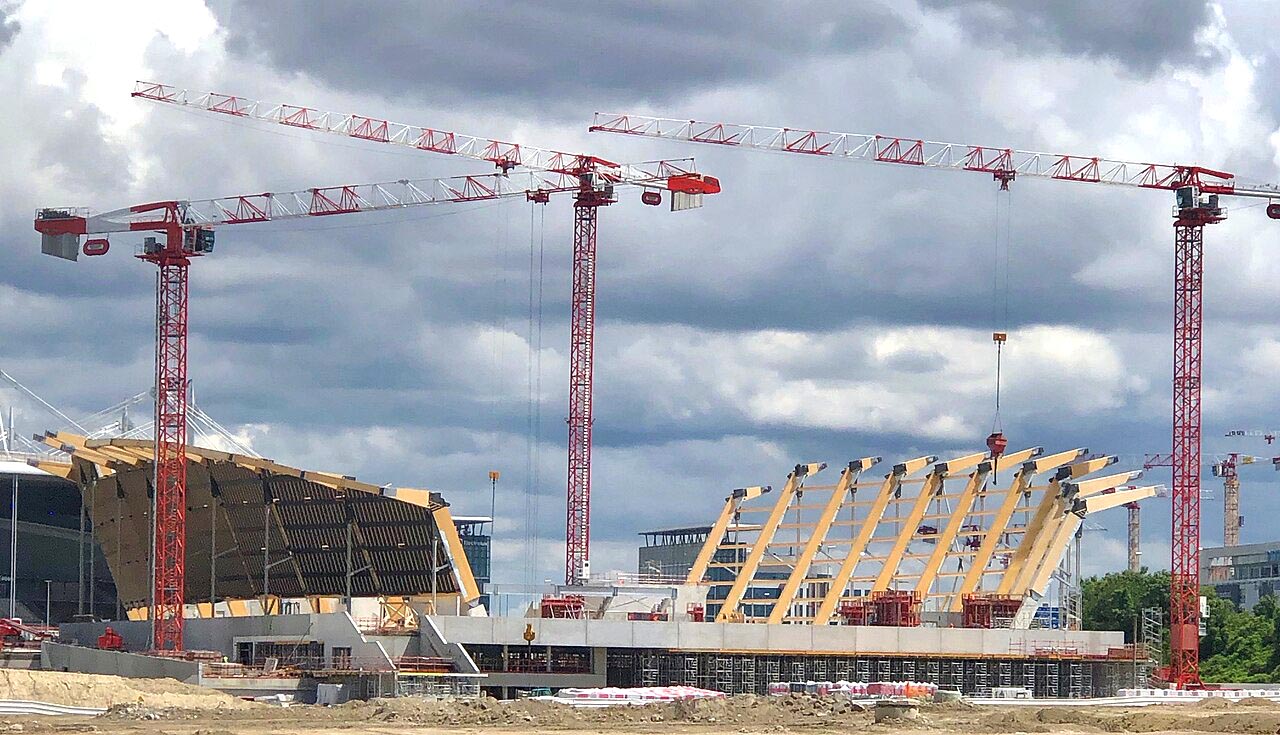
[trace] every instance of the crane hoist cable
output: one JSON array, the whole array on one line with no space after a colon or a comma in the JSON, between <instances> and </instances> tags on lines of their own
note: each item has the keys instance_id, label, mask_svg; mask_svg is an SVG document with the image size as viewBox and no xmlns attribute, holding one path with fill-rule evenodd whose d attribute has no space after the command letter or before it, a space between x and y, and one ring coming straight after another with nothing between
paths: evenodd
<instances>
[{"instance_id":1,"label":"crane hoist cable","mask_svg":"<svg viewBox=\"0 0 1280 735\"><path fill-rule=\"evenodd\" d=\"M996 193L995 210L995 240L992 267L992 311L995 328L991 337L996 348L995 389L994 391L995 405L991 432L985 441L993 461L997 462L1007 447L1008 441L1003 432L1001 412L1002 352L1008 336L1009 310L1009 276L1011 241L1011 193L1008 186L1009 180L997 178L1001 185ZM1003 279L1001 271L1001 241L1002 219L1003 223ZM993 465L992 482L998 481L998 472ZM1004 204L1002 217L1002 200Z\"/></svg>"},{"instance_id":2,"label":"crane hoist cable","mask_svg":"<svg viewBox=\"0 0 1280 735\"><path fill-rule=\"evenodd\" d=\"M540 465L542 390L542 349L545 236L545 204L531 201L530 215L527 335L527 376L528 404L526 450L526 490L524 500L525 571L527 584L536 585L539 569L538 561L539 555L537 529L539 522Z\"/></svg>"}]
</instances>

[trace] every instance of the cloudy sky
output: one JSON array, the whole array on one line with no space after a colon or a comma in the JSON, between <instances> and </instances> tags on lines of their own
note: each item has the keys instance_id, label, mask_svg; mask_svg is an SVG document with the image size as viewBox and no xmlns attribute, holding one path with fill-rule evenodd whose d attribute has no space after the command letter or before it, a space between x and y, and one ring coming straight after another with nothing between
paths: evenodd
<instances>
[{"instance_id":1,"label":"cloudy sky","mask_svg":"<svg viewBox=\"0 0 1280 735\"><path fill-rule=\"evenodd\" d=\"M482 164L156 106L128 97L135 78L378 117L630 161L691 155L726 188L701 210L672 214L628 192L600 216L593 568L633 569L638 530L710 520L731 487L781 483L794 462L964 454L979 449L993 422L993 328L1008 328L1002 423L1013 444L1137 454L1169 450L1173 199L1167 193L1020 180L1005 202L988 179L587 134L595 110L883 134L1229 169L1247 181L1280 182L1280 21L1270 3L996 1L892 3L698 3L378 2L356 11L341 2L140 1L127 3L0 2L0 78L8 119L0 138L0 365L69 413L90 413L150 384L154 277L122 237L107 257L71 263L40 256L30 217L37 206L80 205L105 210L145 202L486 171ZM439 489L463 514L489 512L488 470L499 469L497 582L561 576L571 207L563 199L540 209L521 201L227 228L191 273L191 373L199 404L273 459L383 483ZM1224 440L1228 428L1269 428L1278 421L1277 227L1258 206L1244 201L1206 237L1205 450L1267 453L1261 440ZM1268 539L1280 488L1269 466L1244 470L1245 541ZM1123 513L1113 512L1086 557L1092 572L1123 565ZM1167 566L1168 500L1146 505L1146 562ZM1206 477L1205 543L1221 542L1221 487ZM49 418L18 401L22 430L43 430ZM997 206L1008 208L1007 238L996 227Z\"/></svg>"}]
</instances>

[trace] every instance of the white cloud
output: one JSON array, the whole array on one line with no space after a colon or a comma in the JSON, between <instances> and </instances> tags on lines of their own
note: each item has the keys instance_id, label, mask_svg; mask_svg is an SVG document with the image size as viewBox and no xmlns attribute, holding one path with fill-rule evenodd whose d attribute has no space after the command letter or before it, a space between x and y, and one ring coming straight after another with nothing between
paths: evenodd
<instances>
[{"instance_id":1,"label":"white cloud","mask_svg":"<svg viewBox=\"0 0 1280 735\"><path fill-rule=\"evenodd\" d=\"M128 98L135 77L364 113L636 160L692 154L726 186L703 210L671 216L638 205L632 192L601 214L594 533L598 569L632 564L638 526L709 519L732 486L777 483L795 461L960 453L978 448L992 421L994 353L989 337L992 183L985 179L589 135L560 108L571 103L545 96L552 113L521 103L540 82L480 79L485 95L445 102L271 67L253 53L235 53L205 7L187 1L131 5L26 3L18 14L23 30L0 56L0 78L12 117L0 145L10 173L0 185L0 227L8 245L0 256L0 363L70 410L89 412L143 388L151 373L151 275L122 236L110 256L74 265L38 258L28 220L36 205L85 204L101 210L162 197L210 195L479 171L477 164L163 108ZM502 469L499 549L521 579L526 502L537 509L538 575L557 578L563 511L569 204L561 200L546 208L545 316L538 488L527 487L527 280L529 213L524 204L223 231L216 254L192 267L192 374L204 408L280 462L355 474L369 481L440 489L466 512L488 512L487 470ZM1280 144L1260 63L1276 63L1218 17L1200 39L1226 62L1146 76L1050 44L1036 51L972 43L946 14L907 8L890 44L815 57L797 48L769 59L769 73L729 74L723 82L651 93L648 69L611 80L610 94L634 110L680 100L667 114L874 132L1128 158L1256 166L1257 177L1275 177ZM1003 418L1011 433L1052 449L1055 442L1142 453L1168 445L1171 246L1167 194L1020 180L1013 191L1012 321L1005 359ZM1280 353L1275 341L1273 226L1258 210L1237 210L1209 232L1206 259L1206 447L1230 424L1264 424L1280 407L1272 384ZM361 57L341 60L357 75L377 74ZM1259 512L1277 502L1259 494L1246 500Z\"/></svg>"}]
</instances>

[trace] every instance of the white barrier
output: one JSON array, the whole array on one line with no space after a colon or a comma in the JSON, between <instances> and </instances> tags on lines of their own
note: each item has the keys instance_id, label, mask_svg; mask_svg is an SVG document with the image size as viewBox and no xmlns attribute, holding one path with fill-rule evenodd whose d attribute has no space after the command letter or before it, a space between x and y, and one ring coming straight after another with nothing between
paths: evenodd
<instances>
[{"instance_id":1,"label":"white barrier","mask_svg":"<svg viewBox=\"0 0 1280 735\"><path fill-rule=\"evenodd\" d=\"M1199 701L1205 699L1225 699L1229 701L1236 701L1247 698L1262 698L1280 701L1280 689L1227 689L1181 690L1150 688L1127 688L1119 690L1118 697L1126 698L1153 699L1172 702L1185 701Z\"/></svg>"},{"instance_id":2,"label":"white barrier","mask_svg":"<svg viewBox=\"0 0 1280 735\"><path fill-rule=\"evenodd\" d=\"M106 709L62 705L43 702L22 700L0 700L0 716L7 715L41 715L64 716L94 716L104 713Z\"/></svg>"},{"instance_id":3,"label":"white barrier","mask_svg":"<svg viewBox=\"0 0 1280 735\"><path fill-rule=\"evenodd\" d=\"M666 686L664 687L647 687L625 688L612 687L596 688L568 688L559 690L557 694L549 699L556 702L579 706L643 705L693 699L722 698L727 695L721 692L685 686Z\"/></svg>"}]
</instances>

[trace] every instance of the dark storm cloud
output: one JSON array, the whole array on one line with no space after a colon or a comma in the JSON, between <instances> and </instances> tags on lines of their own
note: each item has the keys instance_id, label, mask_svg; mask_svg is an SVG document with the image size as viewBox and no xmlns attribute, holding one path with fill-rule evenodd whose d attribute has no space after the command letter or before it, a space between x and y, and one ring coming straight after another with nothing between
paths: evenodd
<instances>
[{"instance_id":1,"label":"dark storm cloud","mask_svg":"<svg viewBox=\"0 0 1280 735\"><path fill-rule=\"evenodd\" d=\"M0 3L0 53L9 45L20 31L21 27L17 20L12 17L15 9L15 5L7 3Z\"/></svg>"},{"instance_id":2,"label":"dark storm cloud","mask_svg":"<svg viewBox=\"0 0 1280 735\"><path fill-rule=\"evenodd\" d=\"M1050 49L1063 53L1111 59L1140 74L1151 74L1166 63L1179 64L1210 61L1194 43L1195 33L1210 20L1210 5L1204 0L1078 0L1070 2L1045 2L1041 0L921 0L923 7L952 10L967 36L979 44L1005 43L1028 55L1039 55Z\"/></svg>"},{"instance_id":3,"label":"dark storm cloud","mask_svg":"<svg viewBox=\"0 0 1280 735\"><path fill-rule=\"evenodd\" d=\"M430 102L505 98L545 108L565 101L668 100L699 89L777 76L795 59L807 56L847 54L879 46L909 31L904 21L879 4L739 2L728 5L712 3L626 3L499 1L456 3L383 2L362 10L345 3L296 0L253 4L229 0L212 5L227 33L229 49L245 57L264 57L280 70L302 72L341 88L410 96Z\"/></svg>"}]
</instances>

